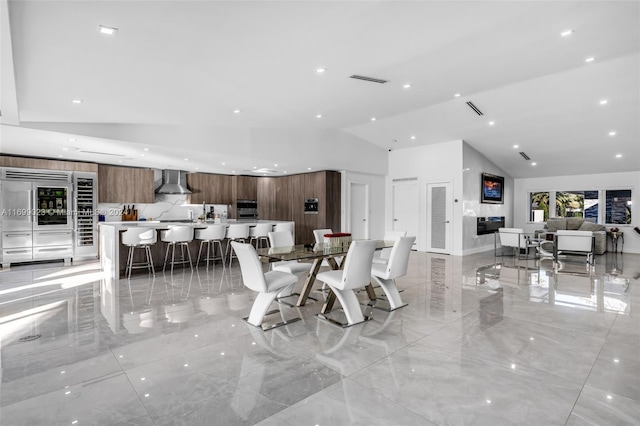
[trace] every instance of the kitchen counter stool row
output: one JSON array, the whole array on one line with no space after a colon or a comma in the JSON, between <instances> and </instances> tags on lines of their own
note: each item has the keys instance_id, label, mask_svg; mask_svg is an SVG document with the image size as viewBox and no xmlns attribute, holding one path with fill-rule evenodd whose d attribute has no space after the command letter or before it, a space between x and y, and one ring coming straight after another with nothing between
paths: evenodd
<instances>
[{"instance_id":1,"label":"kitchen counter stool row","mask_svg":"<svg viewBox=\"0 0 640 426\"><path fill-rule=\"evenodd\" d=\"M149 273L155 275L155 270L151 248L158 240L158 230L160 234L160 241L166 244L164 257L163 272L169 267L172 274L176 264L189 264L190 269L194 269L189 245L193 240L200 241L196 263L197 268L202 258L208 270L210 261L213 267L215 260L221 260L225 269L227 258L230 265L235 255L230 241L254 243L257 248L268 246L268 233L272 231L289 231L293 236L293 222L272 224L268 223L259 223L254 225L244 224L212 224L199 226L185 225L173 225L168 229L157 229L153 227L138 226L129 228L121 234L121 243L128 248L125 274L129 280L133 269L141 268L148 269ZM144 261L134 262L135 250L144 250ZM226 250L223 250L223 241L226 241ZM176 248L180 249L176 258ZM216 257L216 246L219 251Z\"/></svg>"}]
</instances>

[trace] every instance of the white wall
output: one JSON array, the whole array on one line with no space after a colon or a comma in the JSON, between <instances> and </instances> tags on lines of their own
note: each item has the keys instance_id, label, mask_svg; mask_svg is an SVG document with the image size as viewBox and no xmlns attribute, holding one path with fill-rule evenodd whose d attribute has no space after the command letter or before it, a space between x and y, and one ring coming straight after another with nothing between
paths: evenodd
<instances>
[{"instance_id":1,"label":"white wall","mask_svg":"<svg viewBox=\"0 0 640 426\"><path fill-rule=\"evenodd\" d=\"M351 182L367 184L369 187L369 238L376 239L383 239L385 230L385 191L386 177L383 175L379 175L358 173L344 170L346 171L342 171L341 190L341 200L342 204L341 215L341 229L345 232L349 232L349 225L348 221L350 216L349 205L349 190Z\"/></svg>"},{"instance_id":2,"label":"white wall","mask_svg":"<svg viewBox=\"0 0 640 426\"><path fill-rule=\"evenodd\" d=\"M465 255L494 249L494 234L477 235L477 217L500 216L505 216L505 226L510 228L513 224L513 202L514 180L484 156L466 143L463 143L463 229L462 233L463 243L463 251ZM481 176L483 172L504 177L504 204L484 204L480 202L481 182Z\"/></svg>"},{"instance_id":3,"label":"white wall","mask_svg":"<svg viewBox=\"0 0 640 426\"><path fill-rule=\"evenodd\" d=\"M386 184L387 201L385 211L385 229L392 229L392 187L394 179L417 178L419 190L419 223L418 250L427 251L427 183L434 183L451 182L452 186L452 254L461 256L463 251L462 238L462 210L463 188L463 157L463 140L454 140L454 141L403 149L394 150L389 153L389 171ZM459 202L453 202L455 198Z\"/></svg>"},{"instance_id":4,"label":"white wall","mask_svg":"<svg viewBox=\"0 0 640 426\"><path fill-rule=\"evenodd\" d=\"M542 229L542 224L529 222L528 199L528 194L533 191L563 191L572 190L577 191L586 190L631 189L633 198L632 219L632 225L616 225L624 234L624 251L631 253L640 253L640 234L634 231L634 227L640 227L640 172L627 172L623 173L595 174L523 179L515 179L514 186L514 226L525 229L528 233L538 229Z\"/></svg>"}]
</instances>

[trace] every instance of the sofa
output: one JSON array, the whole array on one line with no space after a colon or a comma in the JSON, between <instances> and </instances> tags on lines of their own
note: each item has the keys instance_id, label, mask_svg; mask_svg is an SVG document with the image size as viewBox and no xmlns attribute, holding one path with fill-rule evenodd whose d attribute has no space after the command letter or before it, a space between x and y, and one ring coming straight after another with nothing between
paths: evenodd
<instances>
[{"instance_id":1,"label":"sofa","mask_svg":"<svg viewBox=\"0 0 640 426\"><path fill-rule=\"evenodd\" d=\"M603 255L607 250L607 228L603 225L597 224L589 219L571 217L565 218L549 218L546 223L544 231L536 231L536 235L543 232L554 232L558 230L571 230L592 231L594 236L594 250L596 255Z\"/></svg>"}]
</instances>

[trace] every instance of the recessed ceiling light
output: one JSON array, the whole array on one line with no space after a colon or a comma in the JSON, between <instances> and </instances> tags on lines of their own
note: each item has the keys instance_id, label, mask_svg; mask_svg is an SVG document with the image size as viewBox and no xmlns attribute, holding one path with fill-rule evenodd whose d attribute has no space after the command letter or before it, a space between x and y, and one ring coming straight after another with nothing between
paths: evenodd
<instances>
[{"instance_id":1,"label":"recessed ceiling light","mask_svg":"<svg viewBox=\"0 0 640 426\"><path fill-rule=\"evenodd\" d=\"M274 163L274 167L278 167L278 166L277 162L275 165Z\"/></svg>"},{"instance_id":2,"label":"recessed ceiling light","mask_svg":"<svg viewBox=\"0 0 640 426\"><path fill-rule=\"evenodd\" d=\"M233 171L231 172L235 174L237 172L235 170L231 170Z\"/></svg>"},{"instance_id":3,"label":"recessed ceiling light","mask_svg":"<svg viewBox=\"0 0 640 426\"><path fill-rule=\"evenodd\" d=\"M149 148L145 148L142 150L146 151L149 151Z\"/></svg>"},{"instance_id":4,"label":"recessed ceiling light","mask_svg":"<svg viewBox=\"0 0 640 426\"><path fill-rule=\"evenodd\" d=\"M75 104L81 104L83 101L80 99L73 99L71 102Z\"/></svg>"},{"instance_id":5,"label":"recessed ceiling light","mask_svg":"<svg viewBox=\"0 0 640 426\"><path fill-rule=\"evenodd\" d=\"M143 153L141 153L140 156L143 157L146 155Z\"/></svg>"},{"instance_id":6,"label":"recessed ceiling light","mask_svg":"<svg viewBox=\"0 0 640 426\"><path fill-rule=\"evenodd\" d=\"M455 92L454 97L459 97L462 95L460 93L456 93Z\"/></svg>"},{"instance_id":7,"label":"recessed ceiling light","mask_svg":"<svg viewBox=\"0 0 640 426\"><path fill-rule=\"evenodd\" d=\"M188 158L184 158L184 161L189 161L189 159Z\"/></svg>"},{"instance_id":8,"label":"recessed ceiling light","mask_svg":"<svg viewBox=\"0 0 640 426\"><path fill-rule=\"evenodd\" d=\"M491 126L492 126L496 123L494 121L490 121L488 124Z\"/></svg>"},{"instance_id":9,"label":"recessed ceiling light","mask_svg":"<svg viewBox=\"0 0 640 426\"><path fill-rule=\"evenodd\" d=\"M62 158L63 156L64 155L60 154L57 156Z\"/></svg>"},{"instance_id":10,"label":"recessed ceiling light","mask_svg":"<svg viewBox=\"0 0 640 426\"><path fill-rule=\"evenodd\" d=\"M70 137L69 142L76 142L76 139L75 138L71 138Z\"/></svg>"},{"instance_id":11,"label":"recessed ceiling light","mask_svg":"<svg viewBox=\"0 0 640 426\"><path fill-rule=\"evenodd\" d=\"M515 149L519 148L519 145L515 144L517 145L513 145L514 150Z\"/></svg>"},{"instance_id":12,"label":"recessed ceiling light","mask_svg":"<svg viewBox=\"0 0 640 426\"><path fill-rule=\"evenodd\" d=\"M376 117L372 117L371 120L372 121L376 121Z\"/></svg>"},{"instance_id":13,"label":"recessed ceiling light","mask_svg":"<svg viewBox=\"0 0 640 426\"><path fill-rule=\"evenodd\" d=\"M109 27L101 25L98 26L98 30L101 34L110 35L114 35L118 30L117 28Z\"/></svg>"},{"instance_id":14,"label":"recessed ceiling light","mask_svg":"<svg viewBox=\"0 0 640 426\"><path fill-rule=\"evenodd\" d=\"M403 87L405 89L411 88L412 86L411 84L407 83L408 84L404 84Z\"/></svg>"},{"instance_id":15,"label":"recessed ceiling light","mask_svg":"<svg viewBox=\"0 0 640 426\"><path fill-rule=\"evenodd\" d=\"M322 116L321 114L317 114L316 117L317 118L319 119L323 117Z\"/></svg>"},{"instance_id":16,"label":"recessed ceiling light","mask_svg":"<svg viewBox=\"0 0 640 426\"><path fill-rule=\"evenodd\" d=\"M589 57L585 59L585 62L589 63L594 61L595 59L595 57Z\"/></svg>"},{"instance_id":17,"label":"recessed ceiling light","mask_svg":"<svg viewBox=\"0 0 640 426\"><path fill-rule=\"evenodd\" d=\"M538 164L536 162L532 162L531 164L532 166L536 166Z\"/></svg>"},{"instance_id":18,"label":"recessed ceiling light","mask_svg":"<svg viewBox=\"0 0 640 426\"><path fill-rule=\"evenodd\" d=\"M317 68L316 71L316 73L323 73L328 70L325 68Z\"/></svg>"},{"instance_id":19,"label":"recessed ceiling light","mask_svg":"<svg viewBox=\"0 0 640 426\"><path fill-rule=\"evenodd\" d=\"M223 162L220 164L224 166L227 164L224 162Z\"/></svg>"},{"instance_id":20,"label":"recessed ceiling light","mask_svg":"<svg viewBox=\"0 0 640 426\"><path fill-rule=\"evenodd\" d=\"M307 170L311 170L313 169L309 167L308 169L307 167Z\"/></svg>"},{"instance_id":21,"label":"recessed ceiling light","mask_svg":"<svg viewBox=\"0 0 640 426\"><path fill-rule=\"evenodd\" d=\"M615 158L616 157L617 158L621 158L622 156L622 154L616 154Z\"/></svg>"},{"instance_id":22,"label":"recessed ceiling light","mask_svg":"<svg viewBox=\"0 0 640 426\"><path fill-rule=\"evenodd\" d=\"M235 114L239 114L241 111L242 110L236 109L233 111Z\"/></svg>"},{"instance_id":23,"label":"recessed ceiling light","mask_svg":"<svg viewBox=\"0 0 640 426\"><path fill-rule=\"evenodd\" d=\"M254 171L256 168L257 170L257 166L253 166Z\"/></svg>"},{"instance_id":24,"label":"recessed ceiling light","mask_svg":"<svg viewBox=\"0 0 640 426\"><path fill-rule=\"evenodd\" d=\"M607 134L610 136L615 136L616 134L616 132L615 131L611 131Z\"/></svg>"},{"instance_id":25,"label":"recessed ceiling light","mask_svg":"<svg viewBox=\"0 0 640 426\"><path fill-rule=\"evenodd\" d=\"M562 38L563 37L566 37L572 35L574 31L571 29L567 30L566 30L561 33Z\"/></svg>"},{"instance_id":26,"label":"recessed ceiling light","mask_svg":"<svg viewBox=\"0 0 640 426\"><path fill-rule=\"evenodd\" d=\"M122 163L124 161L122 160L118 160L118 163Z\"/></svg>"},{"instance_id":27,"label":"recessed ceiling light","mask_svg":"<svg viewBox=\"0 0 640 426\"><path fill-rule=\"evenodd\" d=\"M413 140L417 139L416 138L415 134L414 136L413 134L410 138Z\"/></svg>"},{"instance_id":28,"label":"recessed ceiling light","mask_svg":"<svg viewBox=\"0 0 640 426\"><path fill-rule=\"evenodd\" d=\"M195 167L195 170L199 170L199 167Z\"/></svg>"},{"instance_id":29,"label":"recessed ceiling light","mask_svg":"<svg viewBox=\"0 0 640 426\"><path fill-rule=\"evenodd\" d=\"M289 173L287 171L283 171L284 175L285 174Z\"/></svg>"},{"instance_id":30,"label":"recessed ceiling light","mask_svg":"<svg viewBox=\"0 0 640 426\"><path fill-rule=\"evenodd\" d=\"M608 100L607 99L604 99L599 102L601 106L602 105L606 105L608 102Z\"/></svg>"}]
</instances>

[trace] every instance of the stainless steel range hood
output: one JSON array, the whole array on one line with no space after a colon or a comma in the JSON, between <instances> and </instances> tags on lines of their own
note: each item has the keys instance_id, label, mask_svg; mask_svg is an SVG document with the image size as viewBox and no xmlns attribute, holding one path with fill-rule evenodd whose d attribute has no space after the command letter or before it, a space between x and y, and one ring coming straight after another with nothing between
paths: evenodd
<instances>
[{"instance_id":1,"label":"stainless steel range hood","mask_svg":"<svg viewBox=\"0 0 640 426\"><path fill-rule=\"evenodd\" d=\"M174 170L162 170L162 183L160 187L156 191L157 194L191 194L191 191L187 189L186 171Z\"/></svg>"}]
</instances>

